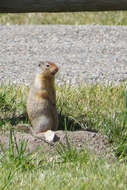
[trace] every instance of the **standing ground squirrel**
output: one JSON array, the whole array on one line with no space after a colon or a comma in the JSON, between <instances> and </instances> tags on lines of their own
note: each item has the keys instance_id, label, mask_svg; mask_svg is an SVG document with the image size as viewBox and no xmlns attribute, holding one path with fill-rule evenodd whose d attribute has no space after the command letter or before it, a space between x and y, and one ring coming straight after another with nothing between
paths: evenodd
<instances>
[{"instance_id":1,"label":"standing ground squirrel","mask_svg":"<svg viewBox=\"0 0 127 190\"><path fill-rule=\"evenodd\" d=\"M36 76L34 81L29 91L28 97L27 100L27 110L28 116L32 125L32 127L27 126L29 125L22 124L18 124L16 128L18 128L20 130L34 134L38 134L44 132L48 130L57 130L58 126L58 117L56 107L56 99L55 80L55 75L58 71L58 68L56 64L46 61L48 62L41 62L39 65L39 72Z\"/></svg>"}]
</instances>

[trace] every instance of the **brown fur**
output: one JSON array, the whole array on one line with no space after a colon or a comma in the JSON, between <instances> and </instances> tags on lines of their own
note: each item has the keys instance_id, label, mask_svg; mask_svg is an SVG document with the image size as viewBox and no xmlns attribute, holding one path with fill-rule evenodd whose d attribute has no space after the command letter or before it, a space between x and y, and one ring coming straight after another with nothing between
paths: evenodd
<instances>
[{"instance_id":1,"label":"brown fur","mask_svg":"<svg viewBox=\"0 0 127 190\"><path fill-rule=\"evenodd\" d=\"M57 73L58 69L58 68L55 63L49 62L40 63L41 71L40 73L36 75L34 82L31 87L28 95L27 104L27 110L28 116L32 125L32 133L38 134L39 133L44 132L48 130L56 130L58 127L58 119L56 107L56 99L55 80L55 74ZM18 128L23 128L23 125L18 125ZM28 132L28 128L26 124L24 127L25 128L26 125L26 131Z\"/></svg>"}]
</instances>

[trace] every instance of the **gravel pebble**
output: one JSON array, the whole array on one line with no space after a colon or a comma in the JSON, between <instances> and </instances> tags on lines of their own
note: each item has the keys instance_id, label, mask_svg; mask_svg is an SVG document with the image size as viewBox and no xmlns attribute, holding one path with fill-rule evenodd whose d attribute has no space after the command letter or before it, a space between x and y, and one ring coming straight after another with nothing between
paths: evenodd
<instances>
[{"instance_id":1,"label":"gravel pebble","mask_svg":"<svg viewBox=\"0 0 127 190\"><path fill-rule=\"evenodd\" d=\"M57 81L62 84L64 80L65 81L70 82L70 81L74 84L78 82L113 82L118 83L127 79L127 26L110 26L88 25L75 26L67 25L12 25L8 26L0 25L0 81L10 81L14 83L24 83L28 86L35 73L37 65L41 60L48 60L53 61L58 64L60 68L60 72L57 76Z\"/></svg>"}]
</instances>

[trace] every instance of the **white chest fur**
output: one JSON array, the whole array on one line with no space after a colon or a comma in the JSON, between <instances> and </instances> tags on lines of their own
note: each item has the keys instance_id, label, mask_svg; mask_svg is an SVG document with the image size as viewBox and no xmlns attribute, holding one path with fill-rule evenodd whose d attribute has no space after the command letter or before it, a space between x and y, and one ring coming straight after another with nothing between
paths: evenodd
<instances>
[{"instance_id":1,"label":"white chest fur","mask_svg":"<svg viewBox=\"0 0 127 190\"><path fill-rule=\"evenodd\" d=\"M39 75L37 75L35 79L34 84L37 89L40 89L42 85L41 86L41 81Z\"/></svg>"}]
</instances>

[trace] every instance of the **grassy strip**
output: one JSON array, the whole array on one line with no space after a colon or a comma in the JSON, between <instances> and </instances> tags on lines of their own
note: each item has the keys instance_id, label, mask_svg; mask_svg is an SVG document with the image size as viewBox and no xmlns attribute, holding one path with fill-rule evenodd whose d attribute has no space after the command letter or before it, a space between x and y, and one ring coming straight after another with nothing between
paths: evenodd
<instances>
[{"instance_id":1,"label":"grassy strip","mask_svg":"<svg viewBox=\"0 0 127 190\"><path fill-rule=\"evenodd\" d=\"M127 18L126 20L127 15L127 11L114 11L110 12L87 12L69 13L34 13L16 14L0 14L0 23L3 24L65 24L76 25L89 24L93 24L112 25L127 25Z\"/></svg>"}]
</instances>

